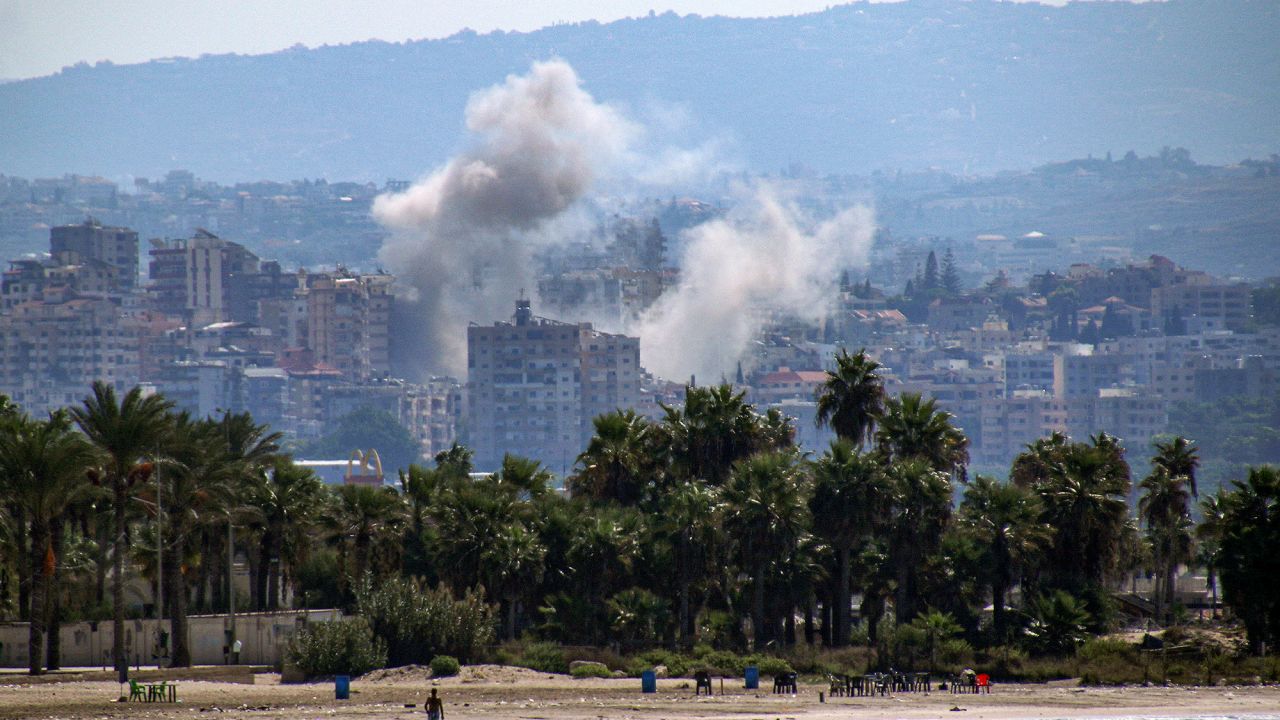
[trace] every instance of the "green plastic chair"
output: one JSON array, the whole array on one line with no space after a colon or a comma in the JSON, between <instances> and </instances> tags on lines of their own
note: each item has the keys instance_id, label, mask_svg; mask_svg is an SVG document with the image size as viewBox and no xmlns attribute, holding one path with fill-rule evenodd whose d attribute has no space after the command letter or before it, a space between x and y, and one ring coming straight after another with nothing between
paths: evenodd
<instances>
[{"instance_id":1,"label":"green plastic chair","mask_svg":"<svg viewBox=\"0 0 1280 720\"><path fill-rule=\"evenodd\" d=\"M128 681L130 688L129 702L149 700L147 696L148 694L138 682L133 679L129 679Z\"/></svg>"}]
</instances>

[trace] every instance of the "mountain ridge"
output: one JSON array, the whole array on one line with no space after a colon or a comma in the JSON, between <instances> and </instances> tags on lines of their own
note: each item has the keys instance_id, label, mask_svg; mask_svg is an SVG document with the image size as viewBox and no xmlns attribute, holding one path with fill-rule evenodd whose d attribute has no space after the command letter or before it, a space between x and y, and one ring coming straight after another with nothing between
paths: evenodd
<instances>
[{"instance_id":1,"label":"mountain ridge","mask_svg":"<svg viewBox=\"0 0 1280 720\"><path fill-rule=\"evenodd\" d=\"M828 173L937 166L952 171L984 172L1034 166L1055 158L1183 145L1206 162L1229 162L1280 150L1274 119L1280 112L1280 52L1272 40L1280 28L1280 4L1255 0L1172 0L1162 3L1074 3L1061 7L979 1L964 3L910 0L894 4L855 3L799 16L747 19L674 15L556 25L530 32L462 32L446 38L392 43L377 40L256 55L210 55L129 65L77 65L50 76L0 84L0 160L0 171L21 176L67 172L154 176L181 166L207 178L322 177L377 180L419 175L448 158L465 142L462 112L469 94L552 56L571 62L592 94L639 116L649 107L674 108L692 121L682 140L728 139L749 169L770 171L797 162Z\"/></svg>"}]
</instances>

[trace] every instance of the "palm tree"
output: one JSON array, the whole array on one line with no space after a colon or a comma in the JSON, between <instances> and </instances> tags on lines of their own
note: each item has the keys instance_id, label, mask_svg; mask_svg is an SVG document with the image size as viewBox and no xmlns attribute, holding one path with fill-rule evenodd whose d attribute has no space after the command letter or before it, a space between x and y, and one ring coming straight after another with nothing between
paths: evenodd
<instances>
[{"instance_id":1,"label":"palm tree","mask_svg":"<svg viewBox=\"0 0 1280 720\"><path fill-rule=\"evenodd\" d=\"M1196 527L1195 535L1199 543L1198 557L1206 570L1208 586L1212 593L1212 618L1218 619L1218 572L1221 560L1221 544L1226 531L1225 516L1229 502L1226 489L1220 486L1215 493L1207 496L1200 501L1202 522Z\"/></svg>"},{"instance_id":2,"label":"palm tree","mask_svg":"<svg viewBox=\"0 0 1280 720\"><path fill-rule=\"evenodd\" d=\"M911 622L911 626L917 630L925 639L929 657L929 670L933 671L937 669L936 655L937 647L943 642L961 633L962 629L951 614L931 609L922 612Z\"/></svg>"},{"instance_id":3,"label":"palm tree","mask_svg":"<svg viewBox=\"0 0 1280 720\"><path fill-rule=\"evenodd\" d=\"M1044 507L1043 520L1056 529L1050 561L1045 564L1046 573L1057 587L1078 593L1089 589L1100 590L1114 569L1120 550L1128 513L1129 470L1118 443L1108 436L1100 435L1092 439L1092 443L1051 443L1033 446L1031 451L1045 454L1034 461L1020 457L1021 463L1015 461L1015 469L1036 466L1042 477L1033 480L1032 490L1039 495ZM1090 609L1096 616L1103 608L1098 607Z\"/></svg>"},{"instance_id":4,"label":"palm tree","mask_svg":"<svg viewBox=\"0 0 1280 720\"><path fill-rule=\"evenodd\" d=\"M866 440L870 439L876 420L884 410L884 392L883 381L877 373L881 366L866 355L865 350L861 350L855 355L850 355L843 348L835 357L836 369L827 371L827 378L819 389L816 418L818 426L830 426L838 437L860 447Z\"/></svg>"},{"instance_id":5,"label":"palm tree","mask_svg":"<svg viewBox=\"0 0 1280 720\"><path fill-rule=\"evenodd\" d=\"M713 574L713 565L718 557L721 544L720 519L723 507L716 489L699 482L687 481L671 489L663 498L663 512L659 520L659 533L671 543L675 562L677 590L677 628L682 646L691 648L694 642L697 608L693 607L692 593L695 583Z\"/></svg>"},{"instance_id":6,"label":"palm tree","mask_svg":"<svg viewBox=\"0 0 1280 720\"><path fill-rule=\"evenodd\" d=\"M999 642L1007 640L1005 601L1009 590L1019 579L1024 569L1036 563L1050 545L1053 537L1052 528L1040 520L1043 509L1039 497L1029 490L1012 484L1002 484L988 476L979 475L967 489L959 511L959 526L978 543L986 556L984 564L989 574L987 579L992 595L994 633Z\"/></svg>"},{"instance_id":7,"label":"palm tree","mask_svg":"<svg viewBox=\"0 0 1280 720\"><path fill-rule=\"evenodd\" d=\"M499 490L523 497L537 497L547 493L555 479L554 475L542 466L540 461L505 453L500 471L488 478Z\"/></svg>"},{"instance_id":8,"label":"palm tree","mask_svg":"<svg viewBox=\"0 0 1280 720\"><path fill-rule=\"evenodd\" d=\"M115 534L112 553L113 657L117 672L124 672L127 668L124 645L124 558L127 550L125 516L127 502L134 486L148 477L154 467L142 460L160 446L167 429L167 413L171 404L160 395L144 395L140 387L134 387L120 399L111 385L97 380L92 387L92 394L83 400L83 406L71 408L72 417L101 455L102 472L93 478L111 491Z\"/></svg>"},{"instance_id":9,"label":"palm tree","mask_svg":"<svg viewBox=\"0 0 1280 720\"><path fill-rule=\"evenodd\" d=\"M632 410L607 413L593 419L595 433L584 452L578 456L577 462L582 468L568 480L568 487L575 496L580 495L596 501L611 501L633 506L642 499L645 483L644 465L650 422Z\"/></svg>"},{"instance_id":10,"label":"palm tree","mask_svg":"<svg viewBox=\"0 0 1280 720\"><path fill-rule=\"evenodd\" d=\"M1044 652L1060 654L1070 653L1088 637L1088 629L1094 620L1083 601L1062 590L1057 590L1050 594L1034 598L1030 604L1031 623L1027 632L1034 645Z\"/></svg>"},{"instance_id":11,"label":"palm tree","mask_svg":"<svg viewBox=\"0 0 1280 720\"><path fill-rule=\"evenodd\" d=\"M224 412L217 424L217 430L223 441L225 462L233 483L239 485L242 493L263 481L263 477L280 455L279 443L283 436L278 432L271 432L268 426L255 423L249 412L239 413ZM246 551L251 573L251 606L259 610L264 606L263 598L267 593L268 573L260 566L258 554ZM227 524L234 524L234 514L241 507L228 507ZM253 527L258 544L262 542L263 528L259 525ZM255 516L251 510L242 514L251 519ZM252 547L253 541L245 544L246 548ZM228 588L234 587L228 577Z\"/></svg>"},{"instance_id":12,"label":"palm tree","mask_svg":"<svg viewBox=\"0 0 1280 720\"><path fill-rule=\"evenodd\" d=\"M893 494L887 523L890 555L896 578L894 601L895 616L900 624L910 622L923 608L925 580L940 551L943 532L950 520L952 488L949 475L922 458L892 462L885 472Z\"/></svg>"},{"instance_id":13,"label":"palm tree","mask_svg":"<svg viewBox=\"0 0 1280 720\"><path fill-rule=\"evenodd\" d=\"M1199 465L1198 448L1190 441L1184 437L1178 436L1169 441L1155 443L1156 454L1152 459L1152 465L1164 469L1170 477L1182 477L1186 479L1192 498L1198 498L1198 490L1196 480L1196 471Z\"/></svg>"},{"instance_id":14,"label":"palm tree","mask_svg":"<svg viewBox=\"0 0 1280 720\"><path fill-rule=\"evenodd\" d=\"M486 589L502 600L507 606L505 634L506 640L514 640L516 635L516 622L520 598L541 581L546 551L535 534L518 521L501 527L487 542L481 554L482 567L486 570Z\"/></svg>"},{"instance_id":15,"label":"palm tree","mask_svg":"<svg viewBox=\"0 0 1280 720\"><path fill-rule=\"evenodd\" d=\"M759 416L745 399L745 392L736 392L727 384L714 387L686 387L685 403L682 408L664 407L666 431L673 463L680 477L702 479L714 485L724 484L734 463L761 451L777 450L790 444L790 426L780 414Z\"/></svg>"},{"instance_id":16,"label":"palm tree","mask_svg":"<svg viewBox=\"0 0 1280 720\"><path fill-rule=\"evenodd\" d=\"M904 393L886 401L885 410L878 420L879 426L876 436L878 450L886 457L895 460L920 459L933 468L963 480L968 459L968 441L962 432L951 425L951 414L937 409L935 399L924 400L919 393Z\"/></svg>"},{"instance_id":17,"label":"palm tree","mask_svg":"<svg viewBox=\"0 0 1280 720\"><path fill-rule=\"evenodd\" d=\"M366 574L373 571L372 561L374 548L397 542L396 538L403 520L405 510L403 500L393 488L358 485L344 485L337 488L336 503L326 520L331 538L338 542L344 557L349 553L354 562L350 576L356 583L363 582Z\"/></svg>"},{"instance_id":18,"label":"palm tree","mask_svg":"<svg viewBox=\"0 0 1280 720\"><path fill-rule=\"evenodd\" d=\"M869 456L858 454L852 441L842 439L832 443L827 452L810 466L813 476L813 494L809 501L814 533L832 548L836 557L836 584L833 602L833 632L829 642L838 647L846 645L850 637L851 576L854 556L888 515L893 494L877 462Z\"/></svg>"},{"instance_id":19,"label":"palm tree","mask_svg":"<svg viewBox=\"0 0 1280 720\"><path fill-rule=\"evenodd\" d=\"M567 547L563 548L563 560L567 568L563 582L554 582L553 587L564 589L559 598L568 614L560 614L556 621L562 625L565 637L600 645L608 636L609 621L607 601L613 594L630 586L643 550L642 539L650 535L644 515L634 509L616 506L589 507L576 503L569 508L577 511L577 520L568 530Z\"/></svg>"},{"instance_id":20,"label":"palm tree","mask_svg":"<svg viewBox=\"0 0 1280 720\"><path fill-rule=\"evenodd\" d=\"M56 412L45 421L21 420L0 433L0 473L3 477L3 488L10 501L20 509L27 521L30 540L29 551L30 602L28 647L30 675L41 674L44 655L44 631L50 615L51 599L61 590L54 584L59 560L54 544L55 526L64 522L63 513L76 500L92 489L86 481L84 471L94 459L92 449L79 434L72 431L67 416ZM59 642L57 637L49 637L50 644Z\"/></svg>"},{"instance_id":21,"label":"palm tree","mask_svg":"<svg viewBox=\"0 0 1280 720\"><path fill-rule=\"evenodd\" d=\"M1280 469L1269 466L1251 468L1245 480L1233 482L1234 489L1225 495L1221 540L1218 564L1224 591L1224 600L1244 622L1250 651L1258 655L1265 645L1280 642L1276 619L1280 617L1280 562L1276 550L1280 545Z\"/></svg>"},{"instance_id":22,"label":"palm tree","mask_svg":"<svg viewBox=\"0 0 1280 720\"><path fill-rule=\"evenodd\" d=\"M776 636L767 623L765 608L765 589L771 564L788 562L790 551L799 545L808 532L809 512L800 483L801 479L794 455L785 451L755 455L737 464L722 492L726 506L725 529L736 544L741 565L752 578L751 609L755 647L757 651Z\"/></svg>"},{"instance_id":23,"label":"palm tree","mask_svg":"<svg viewBox=\"0 0 1280 720\"><path fill-rule=\"evenodd\" d=\"M316 521L317 512L323 507L324 484L310 469L295 464L287 458L276 458L269 473L253 477L242 500L261 518L264 528L260 551L262 555L260 565L269 566L266 609L273 610L279 609L284 588L281 574L293 579L297 567L304 561L311 543L310 533Z\"/></svg>"},{"instance_id":24,"label":"palm tree","mask_svg":"<svg viewBox=\"0 0 1280 720\"><path fill-rule=\"evenodd\" d=\"M1171 614L1176 588L1176 573L1178 566L1192 560L1192 522L1190 516L1190 497L1189 478L1184 475L1170 475L1167 466L1153 460L1152 472L1139 484L1144 493L1139 502L1139 512L1146 526L1157 574L1156 603L1157 610L1167 621Z\"/></svg>"},{"instance_id":25,"label":"palm tree","mask_svg":"<svg viewBox=\"0 0 1280 720\"><path fill-rule=\"evenodd\" d=\"M210 421L194 421L186 411L172 416L166 455L160 462L159 469L165 518L162 542L168 558L162 573L170 610L170 633L172 640L171 667L190 667L191 656L188 640L188 600L189 586L187 571L191 558L190 542L203 528L210 527L226 513L239 489L231 487L237 471L228 459L220 426ZM154 498L149 492L143 491L143 499Z\"/></svg>"}]
</instances>

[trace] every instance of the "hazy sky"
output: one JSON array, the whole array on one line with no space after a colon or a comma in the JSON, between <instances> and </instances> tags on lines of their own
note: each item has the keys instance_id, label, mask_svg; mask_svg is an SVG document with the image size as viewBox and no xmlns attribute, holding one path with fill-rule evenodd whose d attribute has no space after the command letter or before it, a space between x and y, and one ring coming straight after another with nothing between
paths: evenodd
<instances>
[{"instance_id":1,"label":"hazy sky","mask_svg":"<svg viewBox=\"0 0 1280 720\"><path fill-rule=\"evenodd\" d=\"M49 74L79 61L133 63L160 57L195 56L206 53L265 53L300 43L310 46L346 43L374 38L392 41L447 36L467 27L483 33L494 29L527 31L555 23L593 19L604 21L668 10L706 15L758 16L785 15L819 10L836 3L831 0L561 0L237 0L0 0L0 79L17 79ZM1048 0L1045 4L1062 4L1066 0Z\"/></svg>"}]
</instances>

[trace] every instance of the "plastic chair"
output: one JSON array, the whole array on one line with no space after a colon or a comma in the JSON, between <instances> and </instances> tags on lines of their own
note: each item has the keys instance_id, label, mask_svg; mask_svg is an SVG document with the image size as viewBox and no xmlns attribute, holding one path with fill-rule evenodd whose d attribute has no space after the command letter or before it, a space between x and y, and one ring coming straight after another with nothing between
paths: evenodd
<instances>
[{"instance_id":1,"label":"plastic chair","mask_svg":"<svg viewBox=\"0 0 1280 720\"><path fill-rule=\"evenodd\" d=\"M704 688L708 696L713 696L710 674L708 671L698 671L694 673L695 685L695 696L699 696Z\"/></svg>"},{"instance_id":2,"label":"plastic chair","mask_svg":"<svg viewBox=\"0 0 1280 720\"><path fill-rule=\"evenodd\" d=\"M975 692L984 692L988 694L991 692L990 676L987 674L979 674L976 678Z\"/></svg>"},{"instance_id":3,"label":"plastic chair","mask_svg":"<svg viewBox=\"0 0 1280 720\"><path fill-rule=\"evenodd\" d=\"M129 679L128 682L130 687L129 702L142 701L149 701L148 693L135 679Z\"/></svg>"}]
</instances>

